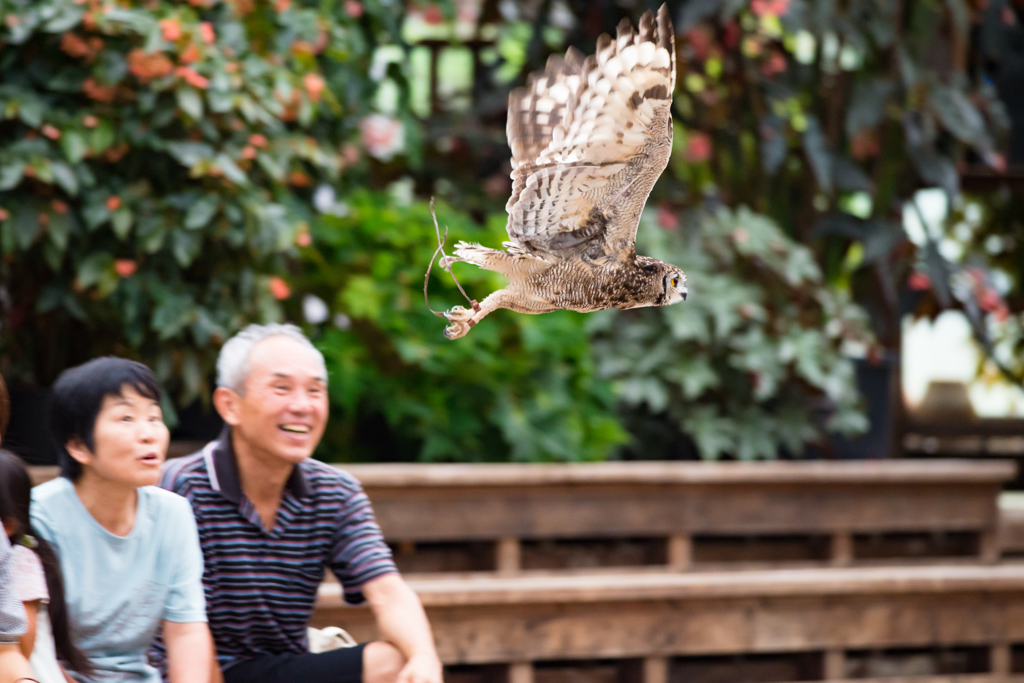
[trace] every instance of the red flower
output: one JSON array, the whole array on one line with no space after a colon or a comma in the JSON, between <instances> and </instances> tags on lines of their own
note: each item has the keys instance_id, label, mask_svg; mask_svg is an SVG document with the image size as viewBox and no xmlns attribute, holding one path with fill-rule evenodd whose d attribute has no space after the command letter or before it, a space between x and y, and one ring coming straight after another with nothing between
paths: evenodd
<instances>
[{"instance_id":1,"label":"red flower","mask_svg":"<svg viewBox=\"0 0 1024 683\"><path fill-rule=\"evenodd\" d=\"M689 134L685 155L686 160L691 163L697 163L706 161L711 158L712 150L712 143L710 138L706 133L697 132Z\"/></svg>"},{"instance_id":2,"label":"red flower","mask_svg":"<svg viewBox=\"0 0 1024 683\"><path fill-rule=\"evenodd\" d=\"M282 278L276 276L269 279L269 288L271 293L276 299L281 300L287 299L291 293L290 287L288 285Z\"/></svg>"},{"instance_id":3,"label":"red flower","mask_svg":"<svg viewBox=\"0 0 1024 683\"><path fill-rule=\"evenodd\" d=\"M116 91L114 87L99 85L94 79L90 78L83 82L82 89L85 95L90 98L97 101L107 103L112 102L116 96Z\"/></svg>"},{"instance_id":4,"label":"red flower","mask_svg":"<svg viewBox=\"0 0 1024 683\"><path fill-rule=\"evenodd\" d=\"M190 67L181 66L176 69L176 74L191 85L200 89L206 89L209 83L208 79L202 76Z\"/></svg>"},{"instance_id":5,"label":"red flower","mask_svg":"<svg viewBox=\"0 0 1024 683\"><path fill-rule=\"evenodd\" d=\"M164 55L160 53L148 53L141 48L135 48L129 52L128 57L129 71L141 81L144 82L169 75L173 70L173 63Z\"/></svg>"},{"instance_id":6,"label":"red flower","mask_svg":"<svg viewBox=\"0 0 1024 683\"><path fill-rule=\"evenodd\" d=\"M10 215L9 211L2 207L0 207L0 221L4 221L8 219Z\"/></svg>"},{"instance_id":7,"label":"red flower","mask_svg":"<svg viewBox=\"0 0 1024 683\"><path fill-rule=\"evenodd\" d=\"M769 78L785 71L787 67L786 61L783 55L777 51L772 53L770 57L762 64L761 68L764 75Z\"/></svg>"},{"instance_id":8,"label":"red flower","mask_svg":"<svg viewBox=\"0 0 1024 683\"><path fill-rule=\"evenodd\" d=\"M182 33L180 25L177 19L168 18L159 21L158 24L164 39L170 42L175 42L181 37Z\"/></svg>"},{"instance_id":9,"label":"red flower","mask_svg":"<svg viewBox=\"0 0 1024 683\"><path fill-rule=\"evenodd\" d=\"M931 288L931 282L929 276L925 274L916 272L910 274L907 281L909 289L916 291L925 291Z\"/></svg>"},{"instance_id":10,"label":"red flower","mask_svg":"<svg viewBox=\"0 0 1024 683\"><path fill-rule=\"evenodd\" d=\"M214 28L210 22L202 22L199 28L199 32L202 40L208 44L213 44L216 39Z\"/></svg>"},{"instance_id":11,"label":"red flower","mask_svg":"<svg viewBox=\"0 0 1024 683\"><path fill-rule=\"evenodd\" d=\"M251 159L255 158L257 154L257 150L251 145L247 145L241 152L241 157L244 159Z\"/></svg>"},{"instance_id":12,"label":"red flower","mask_svg":"<svg viewBox=\"0 0 1024 683\"><path fill-rule=\"evenodd\" d=\"M698 60L703 61L707 59L711 43L709 35L705 29L699 27L693 29L687 33L686 37Z\"/></svg>"},{"instance_id":13,"label":"red flower","mask_svg":"<svg viewBox=\"0 0 1024 683\"><path fill-rule=\"evenodd\" d=\"M321 93L325 86L325 80L318 74L310 72L306 74L303 78L304 85L310 97L313 102L318 102L321 97Z\"/></svg>"},{"instance_id":14,"label":"red flower","mask_svg":"<svg viewBox=\"0 0 1024 683\"><path fill-rule=\"evenodd\" d=\"M751 5L751 11L756 15L760 17L771 15L779 16L783 15L788 11L789 5L789 0L752 0Z\"/></svg>"},{"instance_id":15,"label":"red flower","mask_svg":"<svg viewBox=\"0 0 1024 683\"><path fill-rule=\"evenodd\" d=\"M426 22L430 24L439 24L443 22L444 18L440 9L436 3L432 3L426 7L423 13L423 17Z\"/></svg>"},{"instance_id":16,"label":"red flower","mask_svg":"<svg viewBox=\"0 0 1024 683\"><path fill-rule=\"evenodd\" d=\"M199 60L202 56L198 47L195 43L190 43L183 53L180 56L180 62L187 64L192 63Z\"/></svg>"},{"instance_id":17,"label":"red flower","mask_svg":"<svg viewBox=\"0 0 1024 683\"><path fill-rule=\"evenodd\" d=\"M44 136L52 140L55 140L59 138L61 134L59 130L55 127L51 125L47 124L42 127L41 131Z\"/></svg>"},{"instance_id":18,"label":"red flower","mask_svg":"<svg viewBox=\"0 0 1024 683\"><path fill-rule=\"evenodd\" d=\"M125 278L130 277L137 269L138 265L136 261L129 259L119 259L115 261L115 270L121 278Z\"/></svg>"},{"instance_id":19,"label":"red flower","mask_svg":"<svg viewBox=\"0 0 1024 683\"><path fill-rule=\"evenodd\" d=\"M248 140L250 145L260 148L267 146L267 139L261 134L255 133L250 135Z\"/></svg>"},{"instance_id":20,"label":"red flower","mask_svg":"<svg viewBox=\"0 0 1024 683\"><path fill-rule=\"evenodd\" d=\"M344 7L347 14L354 18L360 17L363 13L363 5L359 2L355 0L346 0Z\"/></svg>"},{"instance_id":21,"label":"red flower","mask_svg":"<svg viewBox=\"0 0 1024 683\"><path fill-rule=\"evenodd\" d=\"M92 128L97 126L99 122L95 116L90 115L86 115L83 119L83 125L88 128Z\"/></svg>"},{"instance_id":22,"label":"red flower","mask_svg":"<svg viewBox=\"0 0 1024 683\"><path fill-rule=\"evenodd\" d=\"M106 208L110 211L116 211L122 204L122 200L118 195L113 195L108 198L106 202Z\"/></svg>"},{"instance_id":23,"label":"red flower","mask_svg":"<svg viewBox=\"0 0 1024 683\"><path fill-rule=\"evenodd\" d=\"M737 22L733 21L729 21L725 26L723 39L723 43L727 49L733 50L739 45L741 34L740 28Z\"/></svg>"},{"instance_id":24,"label":"red flower","mask_svg":"<svg viewBox=\"0 0 1024 683\"><path fill-rule=\"evenodd\" d=\"M66 214L69 208L67 204L60 200L54 199L51 204L54 211L59 214Z\"/></svg>"},{"instance_id":25,"label":"red flower","mask_svg":"<svg viewBox=\"0 0 1024 683\"><path fill-rule=\"evenodd\" d=\"M667 205L663 205L658 209L657 218L659 227L666 230L674 230L678 228L678 221L677 217Z\"/></svg>"}]
</instances>

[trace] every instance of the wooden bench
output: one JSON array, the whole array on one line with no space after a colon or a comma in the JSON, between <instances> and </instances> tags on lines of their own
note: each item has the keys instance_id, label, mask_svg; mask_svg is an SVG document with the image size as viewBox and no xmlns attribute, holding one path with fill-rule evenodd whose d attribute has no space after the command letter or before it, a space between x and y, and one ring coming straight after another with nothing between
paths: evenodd
<instances>
[{"instance_id":1,"label":"wooden bench","mask_svg":"<svg viewBox=\"0 0 1024 683\"><path fill-rule=\"evenodd\" d=\"M666 683L672 670L695 657L803 652L819 659L819 680L846 680L857 657L864 652L912 648L981 648L985 659L984 670L965 677L925 676L907 681L994 683L998 681L1024 681L1024 672L1013 671L1013 647L1024 644L1024 564L994 565L824 568L722 572L527 576L409 577L429 613L441 657L446 664L496 665L506 670L509 683L529 683L539 679L534 663L581 660L632 660L642 683ZM367 608L343 606L338 584L322 586L313 625L341 625L361 640L377 637L371 614Z\"/></svg>"},{"instance_id":2,"label":"wooden bench","mask_svg":"<svg viewBox=\"0 0 1024 683\"><path fill-rule=\"evenodd\" d=\"M1003 461L916 460L851 462L821 461L740 463L650 462L538 465L492 464L456 465L354 465L344 467L364 484L387 539L395 544L398 561L434 544L463 543L490 550L484 567L509 575L530 567L523 555L539 542L623 539L654 539L665 545L659 563L680 571L702 566L702 553L714 561L716 541L754 537L785 540L796 536L823 539L822 561L843 567L872 554L871 542L881 536L955 534L973 537L969 554L988 563L999 558L997 495L1004 483L1015 477L1015 464Z\"/></svg>"}]
</instances>

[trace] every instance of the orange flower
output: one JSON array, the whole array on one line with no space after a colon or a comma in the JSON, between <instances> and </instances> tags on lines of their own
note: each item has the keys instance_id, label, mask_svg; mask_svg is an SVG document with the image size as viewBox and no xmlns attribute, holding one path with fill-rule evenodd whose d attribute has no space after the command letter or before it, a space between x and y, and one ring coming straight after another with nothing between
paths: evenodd
<instances>
[{"instance_id":1,"label":"orange flower","mask_svg":"<svg viewBox=\"0 0 1024 683\"><path fill-rule=\"evenodd\" d=\"M289 183L298 187L306 187L310 185L310 179L308 175L301 171L292 171L288 176L288 181Z\"/></svg>"},{"instance_id":2,"label":"orange flower","mask_svg":"<svg viewBox=\"0 0 1024 683\"><path fill-rule=\"evenodd\" d=\"M128 57L129 71L141 81L144 82L169 75L174 69L173 63L162 53L148 53L141 48L135 48L129 52Z\"/></svg>"},{"instance_id":3,"label":"orange flower","mask_svg":"<svg viewBox=\"0 0 1024 683\"><path fill-rule=\"evenodd\" d=\"M83 92L90 98L97 101L107 103L111 102L115 99L116 91L114 87L110 86L103 86L99 84L93 79L89 78L83 83L82 88Z\"/></svg>"},{"instance_id":4,"label":"orange flower","mask_svg":"<svg viewBox=\"0 0 1024 683\"><path fill-rule=\"evenodd\" d=\"M62 35L60 49L73 58L92 58L94 54L88 43L77 34L69 32Z\"/></svg>"},{"instance_id":5,"label":"orange flower","mask_svg":"<svg viewBox=\"0 0 1024 683\"><path fill-rule=\"evenodd\" d=\"M257 154L257 150L251 145L247 145L241 152L241 157L244 159L251 159L255 158Z\"/></svg>"},{"instance_id":6,"label":"orange flower","mask_svg":"<svg viewBox=\"0 0 1024 683\"><path fill-rule=\"evenodd\" d=\"M4 221L8 219L10 215L9 211L2 207L0 207L0 221Z\"/></svg>"},{"instance_id":7,"label":"orange flower","mask_svg":"<svg viewBox=\"0 0 1024 683\"><path fill-rule=\"evenodd\" d=\"M47 124L42 127L41 131L44 136L52 140L56 140L60 137L61 133L57 128L49 124Z\"/></svg>"},{"instance_id":8,"label":"orange flower","mask_svg":"<svg viewBox=\"0 0 1024 683\"><path fill-rule=\"evenodd\" d=\"M291 49L294 54L298 56L308 55L312 55L316 53L316 47L311 43L304 40L297 40L292 44Z\"/></svg>"},{"instance_id":9,"label":"orange flower","mask_svg":"<svg viewBox=\"0 0 1024 683\"><path fill-rule=\"evenodd\" d=\"M291 4L291 0L276 0L274 6L277 12L283 12L290 8Z\"/></svg>"},{"instance_id":10,"label":"orange flower","mask_svg":"<svg viewBox=\"0 0 1024 683\"><path fill-rule=\"evenodd\" d=\"M127 278L136 272L138 265L136 261L129 259L119 259L115 261L115 270L120 277Z\"/></svg>"},{"instance_id":11,"label":"orange flower","mask_svg":"<svg viewBox=\"0 0 1024 683\"><path fill-rule=\"evenodd\" d=\"M302 247L309 247L312 243L312 238L308 231L302 231L297 234L295 242L297 246Z\"/></svg>"},{"instance_id":12,"label":"orange flower","mask_svg":"<svg viewBox=\"0 0 1024 683\"><path fill-rule=\"evenodd\" d=\"M269 281L269 288L271 293L276 299L281 300L287 299L291 293L289 286L282 278L274 276Z\"/></svg>"},{"instance_id":13,"label":"orange flower","mask_svg":"<svg viewBox=\"0 0 1024 683\"><path fill-rule=\"evenodd\" d=\"M67 214L69 206L64 202L58 199L54 199L51 204L54 211L59 214Z\"/></svg>"},{"instance_id":14,"label":"orange flower","mask_svg":"<svg viewBox=\"0 0 1024 683\"><path fill-rule=\"evenodd\" d=\"M158 24L161 30L163 38L170 42L174 42L181 38L182 33L180 24L178 19L168 18L166 19L160 20Z\"/></svg>"},{"instance_id":15,"label":"orange flower","mask_svg":"<svg viewBox=\"0 0 1024 683\"><path fill-rule=\"evenodd\" d=\"M319 74L313 73L307 73L303 78L304 85L312 101L317 102L320 100L322 91L325 86L325 81Z\"/></svg>"},{"instance_id":16,"label":"orange flower","mask_svg":"<svg viewBox=\"0 0 1024 683\"><path fill-rule=\"evenodd\" d=\"M191 85L200 89L206 89L209 83L208 79L200 75L193 69L189 67L177 67L176 74Z\"/></svg>"},{"instance_id":17,"label":"orange flower","mask_svg":"<svg viewBox=\"0 0 1024 683\"><path fill-rule=\"evenodd\" d=\"M265 147L267 144L267 139L261 134L255 133L249 136L249 143L255 147Z\"/></svg>"},{"instance_id":18,"label":"orange flower","mask_svg":"<svg viewBox=\"0 0 1024 683\"><path fill-rule=\"evenodd\" d=\"M92 128L97 126L99 122L95 116L90 115L86 115L83 119L83 125L88 128Z\"/></svg>"},{"instance_id":19,"label":"orange flower","mask_svg":"<svg viewBox=\"0 0 1024 683\"><path fill-rule=\"evenodd\" d=\"M180 61L187 64L197 61L202 57L198 46L194 43L190 43L183 53L180 56Z\"/></svg>"},{"instance_id":20,"label":"orange flower","mask_svg":"<svg viewBox=\"0 0 1024 683\"><path fill-rule=\"evenodd\" d=\"M208 44L213 44L216 39L214 28L210 22L202 22L199 28L199 32L202 40Z\"/></svg>"},{"instance_id":21,"label":"orange flower","mask_svg":"<svg viewBox=\"0 0 1024 683\"><path fill-rule=\"evenodd\" d=\"M111 195L106 201L106 208L110 211L116 211L122 204L122 199L116 195Z\"/></svg>"}]
</instances>

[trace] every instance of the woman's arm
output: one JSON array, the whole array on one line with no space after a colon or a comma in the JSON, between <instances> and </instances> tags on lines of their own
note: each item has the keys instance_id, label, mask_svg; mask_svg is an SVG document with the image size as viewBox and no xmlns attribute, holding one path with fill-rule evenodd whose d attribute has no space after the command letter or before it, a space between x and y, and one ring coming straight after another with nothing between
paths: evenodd
<instances>
[{"instance_id":1,"label":"woman's arm","mask_svg":"<svg viewBox=\"0 0 1024 683\"><path fill-rule=\"evenodd\" d=\"M22 654L17 643L0 643L0 683L12 683L22 678L31 678L34 674L27 660Z\"/></svg>"},{"instance_id":2,"label":"woman's arm","mask_svg":"<svg viewBox=\"0 0 1024 683\"><path fill-rule=\"evenodd\" d=\"M27 629L25 634L19 638L19 643L22 653L26 659L30 658L34 647L36 635L38 612L41 604L40 600L26 601L23 604L27 617Z\"/></svg>"},{"instance_id":3,"label":"woman's arm","mask_svg":"<svg viewBox=\"0 0 1024 683\"><path fill-rule=\"evenodd\" d=\"M200 622L181 623L163 620L163 637L167 653L168 677L170 683L212 683L214 662L213 657L214 647L207 623Z\"/></svg>"},{"instance_id":4,"label":"woman's arm","mask_svg":"<svg viewBox=\"0 0 1024 683\"><path fill-rule=\"evenodd\" d=\"M362 589L375 615L378 627L384 639L399 649L408 661L398 676L399 683L442 683L442 666L436 651L430 626L418 596L398 574L387 574L365 584Z\"/></svg>"}]
</instances>

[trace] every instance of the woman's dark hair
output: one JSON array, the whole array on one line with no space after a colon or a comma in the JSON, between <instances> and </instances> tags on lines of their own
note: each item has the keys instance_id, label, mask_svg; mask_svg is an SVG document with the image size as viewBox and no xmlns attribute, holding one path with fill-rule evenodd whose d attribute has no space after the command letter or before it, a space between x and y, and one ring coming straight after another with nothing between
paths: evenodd
<instances>
[{"instance_id":1,"label":"woman's dark hair","mask_svg":"<svg viewBox=\"0 0 1024 683\"><path fill-rule=\"evenodd\" d=\"M53 386L52 421L53 436L57 443L62 476L74 481L82 474L82 465L67 453L66 444L73 439L79 439L90 451L94 450L94 428L97 417L107 396L121 396L124 386L130 386L144 397L159 401L161 396L161 390L151 370L139 362L113 357L102 357L62 372Z\"/></svg>"},{"instance_id":2,"label":"woman's dark hair","mask_svg":"<svg viewBox=\"0 0 1024 683\"><path fill-rule=\"evenodd\" d=\"M2 439L8 425L10 414L10 404L9 393L5 382L0 375L0 439Z\"/></svg>"},{"instance_id":3,"label":"woman's dark hair","mask_svg":"<svg viewBox=\"0 0 1024 683\"><path fill-rule=\"evenodd\" d=\"M65 599L63 578L58 558L46 541L36 534L31 524L30 510L31 494L31 481L27 470L19 458L8 451L0 450L0 520L12 519L18 521L18 530L9 537L12 544L22 543L28 535L36 540L34 550L39 558L44 572L49 598L47 608L57 657L70 669L87 676L93 672L92 665L83 652L74 645L71 636L71 629Z\"/></svg>"}]
</instances>

